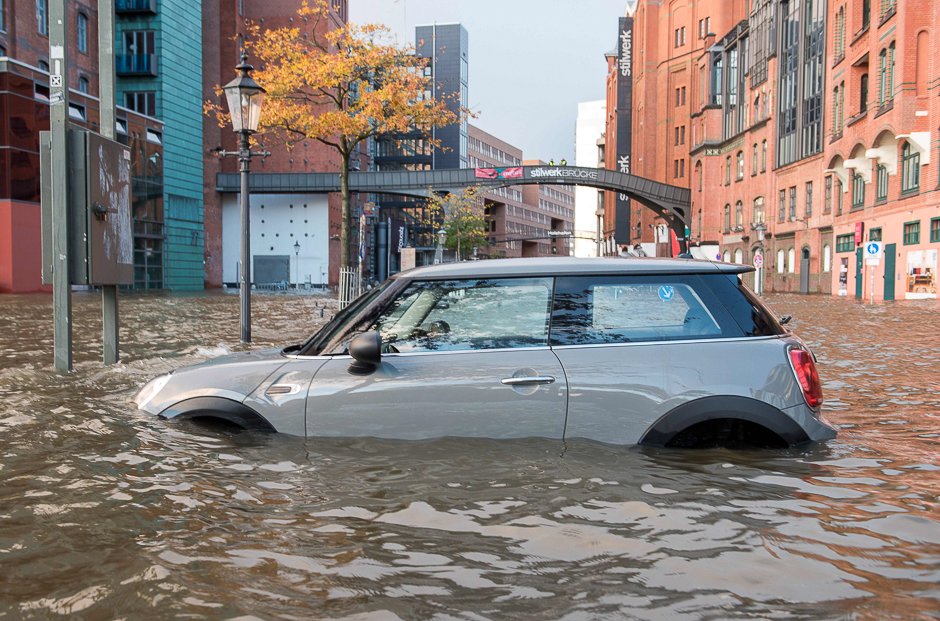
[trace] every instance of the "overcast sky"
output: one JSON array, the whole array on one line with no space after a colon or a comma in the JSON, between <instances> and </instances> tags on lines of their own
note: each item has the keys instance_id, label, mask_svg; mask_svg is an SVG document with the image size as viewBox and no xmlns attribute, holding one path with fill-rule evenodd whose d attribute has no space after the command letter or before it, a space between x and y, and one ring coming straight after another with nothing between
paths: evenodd
<instances>
[{"instance_id":1,"label":"overcast sky","mask_svg":"<svg viewBox=\"0 0 940 621\"><path fill-rule=\"evenodd\" d=\"M625 0L349 0L350 21L358 24L379 23L386 25L401 42L414 45L415 26L419 24L461 22L469 33L469 106L480 116L471 122L485 131L522 149L525 158L574 162L574 134L578 103L605 98L606 64L604 54L617 46L617 19L624 13Z\"/></svg>"}]
</instances>

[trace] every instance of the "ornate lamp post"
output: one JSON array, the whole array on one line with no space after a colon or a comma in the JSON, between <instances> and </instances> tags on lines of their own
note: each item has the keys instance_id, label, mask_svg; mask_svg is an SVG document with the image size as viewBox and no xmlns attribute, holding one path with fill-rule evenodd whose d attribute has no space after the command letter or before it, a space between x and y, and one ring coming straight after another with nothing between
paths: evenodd
<instances>
[{"instance_id":1,"label":"ornate lamp post","mask_svg":"<svg viewBox=\"0 0 940 621\"><path fill-rule=\"evenodd\" d=\"M265 90L250 77L249 73L253 68L247 61L247 56L243 52L241 62L235 69L240 72L238 76L223 88L227 99L234 132L240 134L239 150L235 152L222 152L222 156L238 156L240 163L241 184L240 193L241 235L240 329L241 341L247 343L251 342L251 290L249 194L249 168L250 160L253 155L265 157L271 154L266 152L251 153L249 138L251 134L257 132Z\"/></svg>"},{"instance_id":2,"label":"ornate lamp post","mask_svg":"<svg viewBox=\"0 0 940 621\"><path fill-rule=\"evenodd\" d=\"M444 245L447 238L447 234L446 230L442 229L437 232L438 241L438 245L436 249L434 263L437 264L443 263L443 255Z\"/></svg>"},{"instance_id":3,"label":"ornate lamp post","mask_svg":"<svg viewBox=\"0 0 940 621\"><path fill-rule=\"evenodd\" d=\"M764 222L758 222L753 227L757 237L758 243L758 252L761 257L761 266L758 268L756 282L757 295L762 296L764 291L764 277L763 254L764 249L762 243L767 229Z\"/></svg>"},{"instance_id":4,"label":"ornate lamp post","mask_svg":"<svg viewBox=\"0 0 940 621\"><path fill-rule=\"evenodd\" d=\"M299 289L300 276L299 269L299 256L300 246L299 241L295 241L294 248L296 259L297 283L296 287Z\"/></svg>"}]
</instances>

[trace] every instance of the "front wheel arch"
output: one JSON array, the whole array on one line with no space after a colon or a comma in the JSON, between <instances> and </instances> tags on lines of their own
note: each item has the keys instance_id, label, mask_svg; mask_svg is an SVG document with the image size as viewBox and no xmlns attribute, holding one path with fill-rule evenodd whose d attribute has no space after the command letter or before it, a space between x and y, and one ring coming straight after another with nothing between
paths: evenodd
<instances>
[{"instance_id":1,"label":"front wheel arch","mask_svg":"<svg viewBox=\"0 0 940 621\"><path fill-rule=\"evenodd\" d=\"M217 419L236 425L242 429L269 432L277 431L262 415L244 404L233 400L220 397L196 397L182 401L171 406L160 413L161 418L176 420L201 419Z\"/></svg>"},{"instance_id":2,"label":"front wheel arch","mask_svg":"<svg viewBox=\"0 0 940 621\"><path fill-rule=\"evenodd\" d=\"M665 446L681 432L693 426L707 421L724 419L739 420L758 425L776 434L790 447L807 442L811 439L806 432L796 421L779 409L762 401L746 397L734 396L713 396L702 398L677 406L661 417L645 432L639 443L656 446Z\"/></svg>"}]
</instances>

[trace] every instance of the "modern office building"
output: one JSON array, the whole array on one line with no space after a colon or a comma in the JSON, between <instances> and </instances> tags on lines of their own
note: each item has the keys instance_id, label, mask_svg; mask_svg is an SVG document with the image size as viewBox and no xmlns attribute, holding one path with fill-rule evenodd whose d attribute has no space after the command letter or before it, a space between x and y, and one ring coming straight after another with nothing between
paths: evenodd
<instances>
[{"instance_id":1,"label":"modern office building","mask_svg":"<svg viewBox=\"0 0 940 621\"><path fill-rule=\"evenodd\" d=\"M0 292L50 291L51 287L41 285L41 245L39 155L39 131L49 130L49 44L48 3L21 0L3 4L0 14L0 131ZM134 239L134 280L137 288L160 288L164 282L164 148L165 124L156 117L122 107L119 98L116 118L116 139L130 147L132 166L132 208ZM98 40L96 4L70 2L68 6L70 114L73 126L99 132L100 104L98 97Z\"/></svg>"},{"instance_id":2,"label":"modern office building","mask_svg":"<svg viewBox=\"0 0 940 621\"><path fill-rule=\"evenodd\" d=\"M150 133L146 139L163 145L163 218L162 229L157 223L151 224L153 263L146 266L147 273L156 276L161 253L164 270L162 286L169 289L190 290L203 289L203 209L202 205L203 151L202 68L203 64L202 15L199 4L184 0L116 0L117 101L132 111L164 121L163 134ZM147 279L147 287L160 286L158 278ZM162 247L158 237L162 233Z\"/></svg>"},{"instance_id":3,"label":"modern office building","mask_svg":"<svg viewBox=\"0 0 940 621\"><path fill-rule=\"evenodd\" d=\"M378 171L468 168L468 121L464 119L448 126L432 129L429 135L419 131L383 135L376 138L372 154L374 169ZM467 30L460 23L417 25L415 36L415 55L428 59L424 75L430 79L430 96L445 101L449 110L456 113L468 106L469 64L468 57L469 43ZM399 196L378 194L373 197L376 207L375 222L401 221L406 223L408 243L416 248L416 262L418 266L430 263L433 259L436 244L435 227L427 225L429 220L422 201ZM398 268L397 257L391 256L390 268L393 272ZM383 225L375 227L378 232L385 231ZM379 245L373 240L372 249L377 249ZM435 148L429 140L440 142Z\"/></svg>"},{"instance_id":4,"label":"modern office building","mask_svg":"<svg viewBox=\"0 0 940 621\"><path fill-rule=\"evenodd\" d=\"M604 152L606 121L606 100L579 103L575 134L575 165L581 167L604 167ZM602 193L596 189L584 186L575 186L575 209L573 246L575 257L597 257L597 230L599 197Z\"/></svg>"}]
</instances>

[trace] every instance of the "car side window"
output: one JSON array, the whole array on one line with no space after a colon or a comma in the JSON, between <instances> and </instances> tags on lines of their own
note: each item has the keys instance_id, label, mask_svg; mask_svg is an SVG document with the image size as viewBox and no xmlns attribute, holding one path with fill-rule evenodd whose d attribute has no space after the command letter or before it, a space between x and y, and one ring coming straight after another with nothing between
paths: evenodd
<instances>
[{"instance_id":1,"label":"car side window","mask_svg":"<svg viewBox=\"0 0 940 621\"><path fill-rule=\"evenodd\" d=\"M548 342L549 315L552 296L553 278L483 279L424 281L413 281L380 315L371 328L381 333L384 353L400 353L430 351L458 351L546 346Z\"/></svg>"},{"instance_id":2,"label":"car side window","mask_svg":"<svg viewBox=\"0 0 940 621\"><path fill-rule=\"evenodd\" d=\"M735 337L743 336L742 332L703 282L696 275L664 275L660 276L576 277L557 278L551 332L551 343L556 346L567 345L608 344L630 342Z\"/></svg>"}]
</instances>

